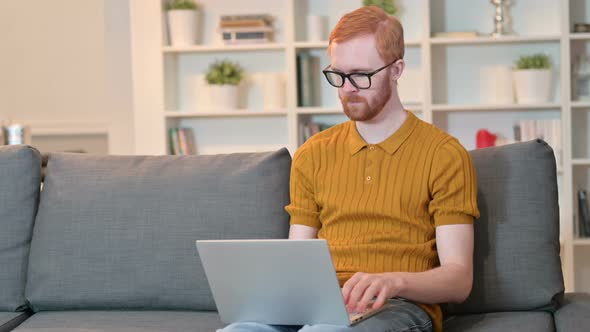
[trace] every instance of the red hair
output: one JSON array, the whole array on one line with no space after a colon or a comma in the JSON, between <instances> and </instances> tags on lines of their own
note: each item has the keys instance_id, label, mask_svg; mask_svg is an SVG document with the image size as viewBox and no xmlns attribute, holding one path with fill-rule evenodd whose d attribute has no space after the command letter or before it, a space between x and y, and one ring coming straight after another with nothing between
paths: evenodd
<instances>
[{"instance_id":1,"label":"red hair","mask_svg":"<svg viewBox=\"0 0 590 332\"><path fill-rule=\"evenodd\" d=\"M331 50L332 42L344 42L363 35L374 34L378 53L384 62L389 62L403 58L404 54L404 49L403 28L398 19L391 15L389 15L380 8L376 6L365 6L346 14L340 19L332 31L329 38L328 55L331 55Z\"/></svg>"}]
</instances>

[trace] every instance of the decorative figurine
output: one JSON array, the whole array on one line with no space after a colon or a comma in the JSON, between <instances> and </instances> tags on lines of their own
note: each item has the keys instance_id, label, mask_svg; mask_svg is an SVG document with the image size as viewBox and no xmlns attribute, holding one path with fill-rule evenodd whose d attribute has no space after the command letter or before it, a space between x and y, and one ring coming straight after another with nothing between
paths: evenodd
<instances>
[{"instance_id":1,"label":"decorative figurine","mask_svg":"<svg viewBox=\"0 0 590 332\"><path fill-rule=\"evenodd\" d=\"M490 0L491 3L496 6L495 10L494 23L494 31L491 35L494 37L498 37L512 34L511 24L509 16L507 7L512 4L510 0Z\"/></svg>"}]
</instances>

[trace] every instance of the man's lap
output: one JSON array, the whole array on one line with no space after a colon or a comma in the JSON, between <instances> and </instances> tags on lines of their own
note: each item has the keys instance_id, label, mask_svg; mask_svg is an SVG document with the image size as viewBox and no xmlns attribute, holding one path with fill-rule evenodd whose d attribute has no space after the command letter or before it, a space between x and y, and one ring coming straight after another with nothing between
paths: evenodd
<instances>
[{"instance_id":1,"label":"man's lap","mask_svg":"<svg viewBox=\"0 0 590 332\"><path fill-rule=\"evenodd\" d=\"M353 326L342 326L319 324L311 326L307 325L303 326L271 326L258 323L234 323L217 332L319 332L405 332L432 331L432 323L430 317L421 308L410 302L397 299L393 299L388 302L392 305L377 314Z\"/></svg>"}]
</instances>

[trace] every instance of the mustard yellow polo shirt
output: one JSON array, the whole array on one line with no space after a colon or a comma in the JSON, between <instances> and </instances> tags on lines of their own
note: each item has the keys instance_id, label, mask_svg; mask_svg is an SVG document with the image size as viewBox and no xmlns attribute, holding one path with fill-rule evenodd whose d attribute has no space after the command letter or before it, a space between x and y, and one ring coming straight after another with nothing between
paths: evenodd
<instances>
[{"instance_id":1,"label":"mustard yellow polo shirt","mask_svg":"<svg viewBox=\"0 0 590 332\"><path fill-rule=\"evenodd\" d=\"M391 136L379 144L367 144L356 130L355 121L350 121L337 125L311 137L296 152L293 159L290 184L291 202L286 208L291 217L291 224L299 224L318 228L318 238L327 240L341 286L356 272L376 273L391 272L423 272L439 266L435 237L435 226L454 224L469 224L479 217L477 202L477 182L474 168L470 155L457 139L438 128L417 118L412 112L406 110L408 117L399 129ZM432 318L434 331L442 331L442 313L439 305L419 304Z\"/></svg>"}]
</instances>

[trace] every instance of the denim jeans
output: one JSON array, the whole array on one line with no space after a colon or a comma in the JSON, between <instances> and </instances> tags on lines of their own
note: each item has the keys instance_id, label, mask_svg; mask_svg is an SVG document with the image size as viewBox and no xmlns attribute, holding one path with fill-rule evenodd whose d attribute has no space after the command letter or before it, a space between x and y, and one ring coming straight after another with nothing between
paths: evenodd
<instances>
[{"instance_id":1,"label":"denim jeans","mask_svg":"<svg viewBox=\"0 0 590 332\"><path fill-rule=\"evenodd\" d=\"M432 321L428 314L416 305L408 301L397 299L392 299L388 301L392 305L388 308L381 311L375 315L352 326L325 325L325 324L298 326L276 325L268 325L257 323L244 322L231 324L222 329L216 331L219 332L319 332L421 332L432 331Z\"/></svg>"}]
</instances>

